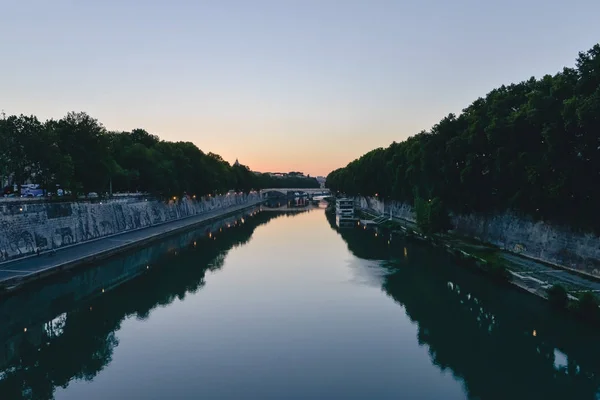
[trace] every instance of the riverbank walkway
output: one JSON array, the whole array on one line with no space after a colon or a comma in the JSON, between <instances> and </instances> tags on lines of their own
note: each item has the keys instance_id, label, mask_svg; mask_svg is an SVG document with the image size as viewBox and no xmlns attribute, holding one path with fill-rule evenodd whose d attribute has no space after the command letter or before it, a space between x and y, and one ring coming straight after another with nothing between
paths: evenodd
<instances>
[{"instance_id":1,"label":"riverbank walkway","mask_svg":"<svg viewBox=\"0 0 600 400\"><path fill-rule=\"evenodd\" d=\"M563 286L568 292L573 300L582 292L592 292L600 301L600 280L592 278L560 266L555 266L524 256L515 254L503 249L482 243L475 243L475 241L467 241L461 238L450 235L443 235L442 240L451 248L461 250L468 254L478 256L483 253L487 256L493 256L503 264L512 275L512 283L534 294L545 297L547 289L556 284ZM393 216L392 221L405 228L416 230L416 223ZM372 210L362 208L358 209L373 219L384 217ZM390 220L389 216L384 220Z\"/></svg>"},{"instance_id":2,"label":"riverbank walkway","mask_svg":"<svg viewBox=\"0 0 600 400\"><path fill-rule=\"evenodd\" d=\"M53 253L46 252L42 254L0 263L0 290L9 289L23 283L50 275L64 269L99 260L134 247L143 245L188 228L233 214L242 210L260 205L262 200L254 202L218 209L205 213L167 222L161 224L113 235L84 242L63 248L59 248Z\"/></svg>"}]
</instances>

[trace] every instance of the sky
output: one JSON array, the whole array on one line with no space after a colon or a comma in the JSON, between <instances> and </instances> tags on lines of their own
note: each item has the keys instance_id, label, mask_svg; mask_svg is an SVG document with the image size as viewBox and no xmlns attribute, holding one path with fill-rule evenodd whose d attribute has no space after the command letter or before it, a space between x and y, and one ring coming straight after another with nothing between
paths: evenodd
<instances>
[{"instance_id":1,"label":"sky","mask_svg":"<svg viewBox=\"0 0 600 400\"><path fill-rule=\"evenodd\" d=\"M253 170L267 172L301 171L313 175L324 175L375 148L398 142L432 126L450 112L457 113L495 87L549 74L574 65L578 52L587 50L600 40L600 0L412 0L215 0L211 1L51 0L0 0L0 108L7 114L37 115L39 119L60 118L70 111L84 111L100 121L109 130L129 130L141 127L167 141L191 141L204 151L217 153L232 164L237 159Z\"/></svg>"}]
</instances>

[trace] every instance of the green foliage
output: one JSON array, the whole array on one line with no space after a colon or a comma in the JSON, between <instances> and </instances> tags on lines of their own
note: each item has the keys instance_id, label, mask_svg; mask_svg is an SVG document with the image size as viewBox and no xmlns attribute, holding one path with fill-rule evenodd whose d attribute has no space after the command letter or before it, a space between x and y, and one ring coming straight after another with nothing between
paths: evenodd
<instances>
[{"instance_id":1,"label":"green foliage","mask_svg":"<svg viewBox=\"0 0 600 400\"><path fill-rule=\"evenodd\" d=\"M477 99L458 116L450 114L433 127L430 132L421 132L401 143L393 143L387 148L374 150L329 174L326 183L328 188L351 195L375 195L413 204L416 194L428 194L427 198L440 197L451 211L458 213L504 211L508 209L533 216L588 229L600 229L600 213L595 211L600 199L600 93L600 44L579 55L575 68L567 68L553 76L547 75L538 80L532 78L522 82L494 89L483 98Z\"/></svg>"},{"instance_id":2,"label":"green foliage","mask_svg":"<svg viewBox=\"0 0 600 400\"><path fill-rule=\"evenodd\" d=\"M291 176L283 177L273 177L268 174L260 174L257 176L258 184L261 188L319 188L320 186L317 180L314 178Z\"/></svg>"},{"instance_id":3,"label":"green foliage","mask_svg":"<svg viewBox=\"0 0 600 400\"><path fill-rule=\"evenodd\" d=\"M577 305L577 309L576 310L580 317L590 322L596 323L600 322L600 311L598 307L598 303L596 299L592 293L586 292L581 297Z\"/></svg>"},{"instance_id":4,"label":"green foliage","mask_svg":"<svg viewBox=\"0 0 600 400\"><path fill-rule=\"evenodd\" d=\"M418 228L425 234L432 234L445 232L451 228L450 218L448 212L440 199L436 197L432 199L426 200L419 198L415 199L415 208Z\"/></svg>"},{"instance_id":5,"label":"green foliage","mask_svg":"<svg viewBox=\"0 0 600 400\"><path fill-rule=\"evenodd\" d=\"M107 151L106 130L97 120L84 113L76 113L72 112L51 126L54 133L55 144L59 148L61 153L69 156L73 165L73 172L72 181L86 192L94 191L99 192L108 186L110 176L111 154Z\"/></svg>"},{"instance_id":6,"label":"green foliage","mask_svg":"<svg viewBox=\"0 0 600 400\"><path fill-rule=\"evenodd\" d=\"M561 310L566 308L568 304L568 297L566 289L562 285L556 284L547 290L548 298L549 303L552 308L557 310Z\"/></svg>"},{"instance_id":7,"label":"green foliage","mask_svg":"<svg viewBox=\"0 0 600 400\"><path fill-rule=\"evenodd\" d=\"M0 125L0 181L9 180L10 184L21 185L29 179L52 191L59 184L75 193L108 192L111 183L114 192L145 192L165 196L180 195L184 193L202 195L225 192L229 190L246 191L270 187L294 187L298 188L319 187L317 180L302 177L276 178L266 174L256 174L243 165L232 166L216 154L203 152L190 142L170 142L164 141L142 129L135 129L130 132L109 132L95 119L84 113L70 113L59 121L51 120L41 123L36 117L20 116L1 117Z\"/></svg>"}]
</instances>

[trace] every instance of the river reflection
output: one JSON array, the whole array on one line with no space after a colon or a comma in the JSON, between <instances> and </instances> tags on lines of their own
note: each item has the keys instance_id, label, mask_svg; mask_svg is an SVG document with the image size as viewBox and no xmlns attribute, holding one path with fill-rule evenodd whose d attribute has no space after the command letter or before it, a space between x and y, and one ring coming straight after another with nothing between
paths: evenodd
<instances>
[{"instance_id":1,"label":"river reflection","mask_svg":"<svg viewBox=\"0 0 600 400\"><path fill-rule=\"evenodd\" d=\"M387 271L381 288L405 309L406 315L418 325L418 344L427 346L432 362L442 370L449 370L457 378L463 380L467 397L476 399L600 399L600 350L598 334L569 316L557 315L549 311L547 303L511 288L499 287L475 272L455 266L447 254L426 244L395 237L381 231L365 229L337 229L334 216L328 215L330 226L338 231L348 245L349 250L358 257L381 260Z\"/></svg>"},{"instance_id":2,"label":"river reflection","mask_svg":"<svg viewBox=\"0 0 600 400\"><path fill-rule=\"evenodd\" d=\"M94 267L77 271L69 275L45 281L43 285L30 288L0 302L0 339L4 345L0 354L0 399L52 399L56 387L66 387L72 379L91 380L111 362L112 354L119 341L115 335L123 319L132 316L143 321L154 308L168 305L176 299L183 300L188 293L196 293L204 284L205 272L220 269L228 250L247 243L255 229L275 218L288 216L287 214L260 213L258 207L177 236ZM184 268L191 263L197 268Z\"/></svg>"},{"instance_id":3,"label":"river reflection","mask_svg":"<svg viewBox=\"0 0 600 400\"><path fill-rule=\"evenodd\" d=\"M0 339L4 345L0 357L0 399L11 399L247 399L599 399L600 351L595 333L567 316L551 315L545 303L509 288L499 287L476 273L459 266L443 251L384 232L357 227L337 229L334 215L317 209L299 212L250 211L89 268L80 270L0 301Z\"/></svg>"},{"instance_id":4,"label":"river reflection","mask_svg":"<svg viewBox=\"0 0 600 400\"><path fill-rule=\"evenodd\" d=\"M306 197L300 197L290 198L282 197L280 198L270 199L266 201L263 205L263 207L271 209L299 209L308 208L311 204L310 200Z\"/></svg>"}]
</instances>

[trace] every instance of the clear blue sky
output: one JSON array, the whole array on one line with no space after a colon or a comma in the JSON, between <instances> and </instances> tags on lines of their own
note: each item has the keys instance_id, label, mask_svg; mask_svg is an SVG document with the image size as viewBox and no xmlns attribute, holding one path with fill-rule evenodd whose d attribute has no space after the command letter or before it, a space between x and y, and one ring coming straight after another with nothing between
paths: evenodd
<instances>
[{"instance_id":1,"label":"clear blue sky","mask_svg":"<svg viewBox=\"0 0 600 400\"><path fill-rule=\"evenodd\" d=\"M451 111L456 113L494 87L561 70L565 66L573 66L578 52L587 50L600 40L600 0L502 0L428 0L416 1L351 0L129 1L3 0L0 6L0 107L8 114L35 114L41 119L61 117L69 111L85 111L114 131L142 127L164 139L192 141L205 151L217 152L232 163L236 158L256 170L296 170L323 175L370 150L400 140L430 127Z\"/></svg>"}]
</instances>

